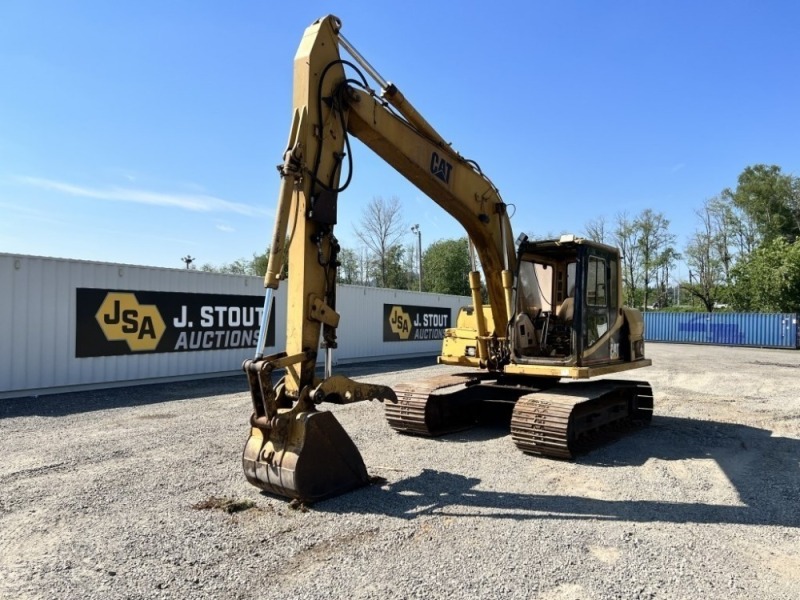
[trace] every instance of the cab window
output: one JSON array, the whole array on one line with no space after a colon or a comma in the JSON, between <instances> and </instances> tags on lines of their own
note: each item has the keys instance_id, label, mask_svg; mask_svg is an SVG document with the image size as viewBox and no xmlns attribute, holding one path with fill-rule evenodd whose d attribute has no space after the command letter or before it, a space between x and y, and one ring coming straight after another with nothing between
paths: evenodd
<instances>
[{"instance_id":1,"label":"cab window","mask_svg":"<svg viewBox=\"0 0 800 600\"><path fill-rule=\"evenodd\" d=\"M527 312L537 309L544 311L552 311L553 268L547 265L528 261L520 262L519 271L520 296L522 303L522 308Z\"/></svg>"},{"instance_id":2,"label":"cab window","mask_svg":"<svg viewBox=\"0 0 800 600\"><path fill-rule=\"evenodd\" d=\"M606 285L606 265L605 260L592 256L589 260L587 278L587 283L586 300L588 305L593 306L607 306Z\"/></svg>"}]
</instances>

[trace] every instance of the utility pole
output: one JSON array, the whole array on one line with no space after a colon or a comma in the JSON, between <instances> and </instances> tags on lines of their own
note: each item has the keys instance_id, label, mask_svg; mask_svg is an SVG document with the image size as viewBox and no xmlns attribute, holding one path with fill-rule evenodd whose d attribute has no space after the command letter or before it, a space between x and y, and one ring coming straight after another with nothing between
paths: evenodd
<instances>
[{"instance_id":1,"label":"utility pole","mask_svg":"<svg viewBox=\"0 0 800 600\"><path fill-rule=\"evenodd\" d=\"M196 259L194 258L189 255L185 256L180 259L186 264L186 269L190 269L190 267L191 263Z\"/></svg>"},{"instance_id":2,"label":"utility pole","mask_svg":"<svg viewBox=\"0 0 800 600\"><path fill-rule=\"evenodd\" d=\"M418 261L419 283L419 291L422 292L422 279L423 275L422 270L422 258L421 231L419 226L420 225L416 224L411 227L411 232L417 236L418 242Z\"/></svg>"}]
</instances>

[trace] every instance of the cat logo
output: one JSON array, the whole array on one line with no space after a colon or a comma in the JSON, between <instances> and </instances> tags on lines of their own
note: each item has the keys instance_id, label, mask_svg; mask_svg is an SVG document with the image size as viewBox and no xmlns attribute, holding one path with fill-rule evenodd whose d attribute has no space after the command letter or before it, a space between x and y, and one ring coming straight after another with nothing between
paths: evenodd
<instances>
[{"instance_id":1,"label":"cat logo","mask_svg":"<svg viewBox=\"0 0 800 600\"><path fill-rule=\"evenodd\" d=\"M450 177L453 165L443 158L435 151L431 155L430 172L442 181L448 185L450 181Z\"/></svg>"},{"instance_id":2,"label":"cat logo","mask_svg":"<svg viewBox=\"0 0 800 600\"><path fill-rule=\"evenodd\" d=\"M109 292L98 309L95 317L103 333L108 341L125 341L131 351L150 351L155 350L166 329L164 321L155 305L140 305L134 293Z\"/></svg>"},{"instance_id":3,"label":"cat logo","mask_svg":"<svg viewBox=\"0 0 800 600\"><path fill-rule=\"evenodd\" d=\"M403 340L408 340L411 333L411 327L412 327L410 315L403 311L402 307L397 306L393 306L389 316L389 322L392 332L398 335Z\"/></svg>"}]
</instances>

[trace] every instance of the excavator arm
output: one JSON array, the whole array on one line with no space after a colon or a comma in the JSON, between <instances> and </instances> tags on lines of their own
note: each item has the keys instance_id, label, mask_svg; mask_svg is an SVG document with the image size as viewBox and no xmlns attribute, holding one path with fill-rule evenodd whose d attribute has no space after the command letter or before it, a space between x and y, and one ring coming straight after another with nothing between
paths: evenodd
<instances>
[{"instance_id":1,"label":"excavator arm","mask_svg":"<svg viewBox=\"0 0 800 600\"><path fill-rule=\"evenodd\" d=\"M509 317L511 276L516 260L507 209L494 185L475 164L454 151L393 84L387 83L339 32L342 23L334 16L326 16L307 29L295 59L294 84L294 117L281 171L282 182L265 284L268 289L276 289L287 259L292 273L288 299L287 354L303 358L286 383L294 394L312 381L320 328L323 334L323 349L335 348L335 330L339 318L335 313L335 267L338 245L332 231L336 222L338 193L346 188L353 173L347 134L355 136L462 224L479 256L485 274L494 330L479 332L484 336L506 337L504 329ZM370 74L382 88L379 95L372 90L361 69ZM344 46L358 63L358 67L340 56L340 48ZM347 79L344 66L350 66L360 77ZM348 171L341 184L343 169ZM288 238L288 253L283 250Z\"/></svg>"},{"instance_id":2,"label":"excavator arm","mask_svg":"<svg viewBox=\"0 0 800 600\"><path fill-rule=\"evenodd\" d=\"M396 400L395 393L386 386L359 383L331 373L331 351L335 346L339 315L336 311L336 271L339 245L334 234L339 194L347 187L353 174L348 135L354 135L461 223L477 251L485 276L493 319L479 321L480 353L487 360L486 339L503 339L511 308L511 281L516 259L507 209L494 186L475 163L455 152L394 85L387 83L340 33L340 19L328 15L307 28L294 60L293 117L283 161L279 168L281 181L265 284L267 291L256 357L244 363L250 386L254 410L243 460L245 473L251 482L271 492L303 500L316 500L365 484L368 478L358 451L329 412L318 412L315 407L322 402L344 403L367 399ZM263 344L274 292L288 270L286 351L264 357ZM474 302L481 307L480 278L475 271L470 276ZM319 347L326 352L324 378L315 375ZM372 89L365 72L382 88L379 94ZM273 373L282 369L285 375L274 384ZM343 58L339 49L345 48L355 62Z\"/></svg>"}]
</instances>

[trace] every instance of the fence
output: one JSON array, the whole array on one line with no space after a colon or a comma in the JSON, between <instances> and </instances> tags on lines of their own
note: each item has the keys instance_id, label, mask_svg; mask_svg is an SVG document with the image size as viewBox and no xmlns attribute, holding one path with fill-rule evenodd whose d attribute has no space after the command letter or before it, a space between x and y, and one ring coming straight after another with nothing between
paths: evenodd
<instances>
[{"instance_id":1,"label":"fence","mask_svg":"<svg viewBox=\"0 0 800 600\"><path fill-rule=\"evenodd\" d=\"M797 315L789 313L689 313L665 312L648 312L644 314L645 326L645 340L655 342L665 342L745 346L775 348L798 348L797 323Z\"/></svg>"}]
</instances>

